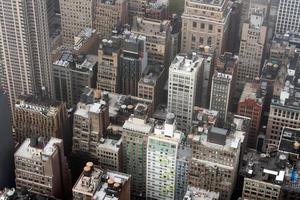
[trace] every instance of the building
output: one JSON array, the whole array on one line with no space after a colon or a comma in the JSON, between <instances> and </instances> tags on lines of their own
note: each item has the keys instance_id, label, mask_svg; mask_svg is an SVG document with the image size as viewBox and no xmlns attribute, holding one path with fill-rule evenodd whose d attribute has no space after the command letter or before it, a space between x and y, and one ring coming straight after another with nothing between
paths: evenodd
<instances>
[{"instance_id":1,"label":"building","mask_svg":"<svg viewBox=\"0 0 300 200\"><path fill-rule=\"evenodd\" d=\"M290 143L289 143L286 137L283 145L282 143L282 149L277 152L270 154L258 154L255 152L248 152L244 157L244 161L246 164L241 168L240 173L244 178L243 190L242 197L244 199L257 199L259 198L269 200L273 199L288 200L295 199L293 200L299 199L299 187L300 181L298 168L300 163L292 157L289 157L289 153L295 152L294 143L300 140L297 138ZM290 129L285 136L290 137L292 133ZM289 152L290 149L293 152Z\"/></svg>"},{"instance_id":2,"label":"building","mask_svg":"<svg viewBox=\"0 0 300 200\"><path fill-rule=\"evenodd\" d=\"M176 188L175 188L177 168L176 164L177 160L179 145L184 134L176 129L176 122L174 113L168 113L164 124L155 126L154 133L148 137L147 155L146 178L146 198L151 199L174 200Z\"/></svg>"},{"instance_id":3,"label":"building","mask_svg":"<svg viewBox=\"0 0 300 200\"><path fill-rule=\"evenodd\" d=\"M74 44L74 36L75 36L84 28L92 28L93 26L93 11L95 4L95 0L88 0L84 1L78 0L66 0L62 1L59 1L60 5L59 4L61 16L61 32L63 43L65 46Z\"/></svg>"},{"instance_id":4,"label":"building","mask_svg":"<svg viewBox=\"0 0 300 200\"><path fill-rule=\"evenodd\" d=\"M172 61L170 57L170 33L171 29L169 20L158 20L146 18L139 17L135 17L137 18L134 18L132 30L133 33L142 35L146 37L146 50L148 54L148 63L151 64L159 64L168 67L170 62Z\"/></svg>"},{"instance_id":5,"label":"building","mask_svg":"<svg viewBox=\"0 0 300 200\"><path fill-rule=\"evenodd\" d=\"M228 112L233 112L233 109L237 91L236 90L236 82L237 66L238 58L231 53L227 52L218 57L214 63L214 70L211 83L210 89L209 109L218 111L219 113L220 122L222 123L227 121Z\"/></svg>"},{"instance_id":6,"label":"building","mask_svg":"<svg viewBox=\"0 0 300 200\"><path fill-rule=\"evenodd\" d=\"M100 41L99 37L95 29L89 28L86 27L86 28L81 29L81 30L78 34L74 36L74 44L75 45L71 46L70 51L77 56L84 55L97 55ZM64 48L61 49L63 49L62 51L64 51ZM60 51L59 51L60 54L62 52Z\"/></svg>"},{"instance_id":7,"label":"building","mask_svg":"<svg viewBox=\"0 0 300 200\"><path fill-rule=\"evenodd\" d=\"M95 28L100 38L109 38L111 37L113 28L117 26L122 26L127 23L128 7L128 1L126 0L96 0L94 6L93 11L94 19L93 24L93 28Z\"/></svg>"},{"instance_id":8,"label":"building","mask_svg":"<svg viewBox=\"0 0 300 200\"><path fill-rule=\"evenodd\" d=\"M268 146L270 150L275 148L276 150L279 143L280 137L283 127L300 128L300 111L299 107L300 103L299 98L300 90L299 79L299 69L295 66L299 66L299 54L297 53L290 63L287 70L287 74L285 79L282 84L277 82L278 84L275 85L274 94L271 103L268 122L267 127L267 131L266 133Z\"/></svg>"},{"instance_id":9,"label":"building","mask_svg":"<svg viewBox=\"0 0 300 200\"><path fill-rule=\"evenodd\" d=\"M201 87L200 85L202 76L201 72L203 67L203 60L200 56L195 53L193 53L186 56L184 55L180 55L176 56L169 69L168 92L168 111L174 113L176 117L176 121L178 125L178 129L184 131L188 131L192 123L192 115L194 106L199 105L200 101Z\"/></svg>"},{"instance_id":10,"label":"building","mask_svg":"<svg viewBox=\"0 0 300 200\"><path fill-rule=\"evenodd\" d=\"M111 127L107 129L111 128L106 137L101 138L97 146L97 156L98 162L101 167L105 169L116 171L122 171L123 169L123 165L122 160L123 162L122 151L122 135L118 133L113 133L113 131Z\"/></svg>"},{"instance_id":11,"label":"building","mask_svg":"<svg viewBox=\"0 0 300 200\"><path fill-rule=\"evenodd\" d=\"M23 188L24 189L20 189L12 188L8 189L7 188L2 191L0 191L0 199L5 199L24 200L37 200L41 199L48 200L57 200L57 199L49 197L46 197L39 194L35 194L29 191L31 189L27 190Z\"/></svg>"},{"instance_id":12,"label":"building","mask_svg":"<svg viewBox=\"0 0 300 200\"><path fill-rule=\"evenodd\" d=\"M140 80L138 84L138 96L139 98L148 99L152 101L153 101L154 110L158 104L162 101L162 91L161 91L164 85L166 77L166 73L163 66L158 64L156 65L148 65L145 70L144 75Z\"/></svg>"},{"instance_id":13,"label":"building","mask_svg":"<svg viewBox=\"0 0 300 200\"><path fill-rule=\"evenodd\" d=\"M1 28L0 35L0 55L1 65L0 86L7 94L10 108L13 109L15 103L19 95L24 94L39 94L44 88L47 92L50 97L53 92L53 82L51 74L50 48L49 39L49 33L47 17L47 1L40 1L24 3L23 1L11 0L1 0L0 3L0 24Z\"/></svg>"},{"instance_id":14,"label":"building","mask_svg":"<svg viewBox=\"0 0 300 200\"><path fill-rule=\"evenodd\" d=\"M192 153L190 146L187 145L182 141L178 148L177 158L176 163L176 174L175 193L175 200L180 200L184 199L184 197L187 191L188 185L188 178L189 160L191 159Z\"/></svg>"},{"instance_id":15,"label":"building","mask_svg":"<svg viewBox=\"0 0 300 200\"><path fill-rule=\"evenodd\" d=\"M77 108L74 114L73 127L73 147L72 149L73 153L77 153L86 154L90 157L94 159L98 159L98 155L97 148L101 138L105 135L104 132L109 124L109 114L108 107L107 103L103 100L101 100L101 96L100 91L95 90L86 88L81 96L80 102L77 104Z\"/></svg>"},{"instance_id":16,"label":"building","mask_svg":"<svg viewBox=\"0 0 300 200\"><path fill-rule=\"evenodd\" d=\"M118 172L106 170L103 170L96 166L92 162L88 162L84 168L82 173L73 187L72 191L74 200L94 199L101 200L130 200L131 175L125 174Z\"/></svg>"},{"instance_id":17,"label":"building","mask_svg":"<svg viewBox=\"0 0 300 200\"><path fill-rule=\"evenodd\" d=\"M134 115L124 122L122 134L123 136L123 145L122 145L124 172L132 175L132 183L131 185L132 189L131 191L133 196L137 198L146 198L146 183L147 155L147 151L148 139L149 135L153 133L154 128L154 124L147 116L147 112L148 106L140 104L135 107Z\"/></svg>"},{"instance_id":18,"label":"building","mask_svg":"<svg viewBox=\"0 0 300 200\"><path fill-rule=\"evenodd\" d=\"M238 105L238 109L237 114L251 118L251 123L249 133L248 131L247 146L250 148L256 148L257 144L257 137L259 133L260 125L262 117L264 104L264 97L266 93L262 88L261 84L260 83L256 83L252 82L254 83L247 83L244 88L243 92L240 98Z\"/></svg>"},{"instance_id":19,"label":"building","mask_svg":"<svg viewBox=\"0 0 300 200\"><path fill-rule=\"evenodd\" d=\"M39 136L44 137L47 142L51 137L62 138L67 135L68 131L68 126L67 109L65 104L60 102L55 101L50 99L36 96L20 96L17 100L15 106L14 119L15 140L21 143L27 138L34 136Z\"/></svg>"},{"instance_id":20,"label":"building","mask_svg":"<svg viewBox=\"0 0 300 200\"><path fill-rule=\"evenodd\" d=\"M192 151L192 158L189 164L189 186L195 187L214 192L220 192L220 200L231 199L237 178L240 158L243 154L244 144L244 140L246 135L244 131L239 130L239 128L228 130L230 129L218 128L214 126L206 127L199 126L199 127L193 130L188 136L188 141L191 145Z\"/></svg>"},{"instance_id":21,"label":"building","mask_svg":"<svg viewBox=\"0 0 300 200\"><path fill-rule=\"evenodd\" d=\"M203 47L205 46L200 46L199 50L197 52L201 58L202 56L204 60L204 66L202 69L204 70L200 73L202 74L201 91L201 97L200 106L204 108L208 108L209 107L210 99L211 88L212 78L214 72L215 62L215 54L213 49L208 47L209 46Z\"/></svg>"},{"instance_id":22,"label":"building","mask_svg":"<svg viewBox=\"0 0 300 200\"><path fill-rule=\"evenodd\" d=\"M209 109L211 110L215 110L219 112L219 117L221 121L222 122L227 120L227 117L231 103L233 90L232 91L233 80L233 76L229 74L223 73L218 72L216 71L213 76L212 81L210 103Z\"/></svg>"},{"instance_id":23,"label":"building","mask_svg":"<svg viewBox=\"0 0 300 200\"><path fill-rule=\"evenodd\" d=\"M218 200L219 198L219 192L211 192L206 190L193 187L188 187L187 191L183 199L184 200Z\"/></svg>"},{"instance_id":24,"label":"building","mask_svg":"<svg viewBox=\"0 0 300 200\"><path fill-rule=\"evenodd\" d=\"M119 74L123 74L120 77L120 93L127 95L137 96L138 90L138 83L147 65L148 58L146 50L146 37L141 35L132 33L126 30L123 35L123 45L122 52L120 58Z\"/></svg>"},{"instance_id":25,"label":"building","mask_svg":"<svg viewBox=\"0 0 300 200\"><path fill-rule=\"evenodd\" d=\"M171 39L169 46L170 44L170 61L172 61L180 51L181 42L181 21L179 16L177 15L173 15L171 20L170 21L171 30L170 33L170 41Z\"/></svg>"},{"instance_id":26,"label":"building","mask_svg":"<svg viewBox=\"0 0 300 200\"><path fill-rule=\"evenodd\" d=\"M260 76L261 68L263 63L265 43L266 39L267 32L267 28L264 22L264 12L261 10L256 10L251 13L249 20L243 26L240 46L239 55L239 62L238 67L237 82L240 88L244 86L246 82L252 82L255 78Z\"/></svg>"},{"instance_id":27,"label":"building","mask_svg":"<svg viewBox=\"0 0 300 200\"><path fill-rule=\"evenodd\" d=\"M148 18L160 20L164 20L168 18L168 6L167 6L163 4L158 3L158 1L154 1L154 2L149 1L146 6L145 17Z\"/></svg>"},{"instance_id":28,"label":"building","mask_svg":"<svg viewBox=\"0 0 300 200\"><path fill-rule=\"evenodd\" d=\"M6 96L0 89L0 125L1 129L0 134L0 152L4 152L0 154L0 191L6 187L12 187L14 182L14 173L13 171L14 167L13 162L13 157L14 147L11 126L11 122L10 120L11 116L8 105L8 101Z\"/></svg>"},{"instance_id":29,"label":"building","mask_svg":"<svg viewBox=\"0 0 300 200\"><path fill-rule=\"evenodd\" d=\"M128 9L129 23L132 24L133 22L133 18L136 16L142 17L144 16L146 11L146 7L148 2L147 0L128 0Z\"/></svg>"},{"instance_id":30,"label":"building","mask_svg":"<svg viewBox=\"0 0 300 200\"><path fill-rule=\"evenodd\" d=\"M300 32L300 23L298 19L299 19L300 15L299 13L300 7L299 1L295 0L288 1L284 0L280 0L279 3L279 7L277 17L276 28L275 33L278 34L282 34L282 35L289 31L292 32Z\"/></svg>"},{"instance_id":31,"label":"building","mask_svg":"<svg viewBox=\"0 0 300 200\"><path fill-rule=\"evenodd\" d=\"M14 156L15 158L15 163L16 185L17 189L26 188L31 190L31 192L51 197L58 198L66 199L70 197L71 191L71 186L70 171L68 168L68 164L64 153L63 140L55 138L51 138L47 144L43 138L32 137L25 140L16 152Z\"/></svg>"},{"instance_id":32,"label":"building","mask_svg":"<svg viewBox=\"0 0 300 200\"><path fill-rule=\"evenodd\" d=\"M72 54L68 52L63 52L59 58L53 63L53 76L55 88L55 95L57 100L62 102L66 102L68 108L72 108L77 104L80 99L80 96L85 87L89 87L94 88L96 87L97 69L97 56L93 55L81 55L77 56Z\"/></svg>"},{"instance_id":33,"label":"building","mask_svg":"<svg viewBox=\"0 0 300 200\"><path fill-rule=\"evenodd\" d=\"M200 1L188 0L185 4L184 12L182 16L182 28L181 47L181 51L186 53L191 50L195 50L201 45L209 46L217 50L216 51L217 55L221 55L226 50L230 20L231 10L231 6L228 0L216 0Z\"/></svg>"},{"instance_id":34,"label":"building","mask_svg":"<svg viewBox=\"0 0 300 200\"><path fill-rule=\"evenodd\" d=\"M109 91L107 92L117 93L121 87L117 84L119 83L120 75L118 74L119 70L118 68L119 66L121 50L120 48L120 44L119 40L111 40L103 39L101 43L100 44L98 54L98 63L97 84L97 88L103 91Z\"/></svg>"}]
</instances>

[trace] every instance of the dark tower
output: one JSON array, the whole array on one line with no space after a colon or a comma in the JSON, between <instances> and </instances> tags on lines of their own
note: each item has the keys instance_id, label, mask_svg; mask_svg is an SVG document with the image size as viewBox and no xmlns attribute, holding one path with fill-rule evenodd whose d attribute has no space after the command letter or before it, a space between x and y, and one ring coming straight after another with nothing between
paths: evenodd
<instances>
[{"instance_id":1,"label":"dark tower","mask_svg":"<svg viewBox=\"0 0 300 200\"><path fill-rule=\"evenodd\" d=\"M14 149L13 140L12 136L11 123L10 108L9 110L7 99L3 92L0 89L0 190L1 190L5 187L12 187L14 183L14 155L13 157Z\"/></svg>"}]
</instances>

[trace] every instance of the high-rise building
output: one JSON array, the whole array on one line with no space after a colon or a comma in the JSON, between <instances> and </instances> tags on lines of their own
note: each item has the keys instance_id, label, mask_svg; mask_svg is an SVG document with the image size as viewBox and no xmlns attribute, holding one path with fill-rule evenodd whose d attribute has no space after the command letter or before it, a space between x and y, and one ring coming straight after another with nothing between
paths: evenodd
<instances>
[{"instance_id":1,"label":"high-rise building","mask_svg":"<svg viewBox=\"0 0 300 200\"><path fill-rule=\"evenodd\" d=\"M184 134L176 129L176 124L175 115L172 113L168 113L164 124L155 126L154 133L148 137L147 155L147 159L146 186L146 198L151 199L174 200L176 188L175 189L176 177L176 167L178 152L179 145Z\"/></svg>"},{"instance_id":2,"label":"high-rise building","mask_svg":"<svg viewBox=\"0 0 300 200\"><path fill-rule=\"evenodd\" d=\"M74 43L74 36L75 36L84 28L92 28L93 22L93 11L95 4L95 0L87 0L83 1L79 0L60 0L59 3L60 3L61 23L62 34L62 38L64 45L73 45Z\"/></svg>"},{"instance_id":3,"label":"high-rise building","mask_svg":"<svg viewBox=\"0 0 300 200\"><path fill-rule=\"evenodd\" d=\"M232 82L233 76L229 74L223 73L218 72L216 71L213 76L212 81L210 103L209 109L218 111L219 113L219 117L221 121L226 121L229 110L231 103L232 98L231 94L233 93L232 88L233 83Z\"/></svg>"},{"instance_id":4,"label":"high-rise building","mask_svg":"<svg viewBox=\"0 0 300 200\"><path fill-rule=\"evenodd\" d=\"M257 137L259 132L261 120L262 118L264 102L264 97L266 93L262 88L261 84L260 83L256 83L252 82L254 83L247 83L244 88L243 92L240 98L238 105L238 109L237 114L251 118L251 123L249 133L248 131L247 146L250 148L256 148L257 144Z\"/></svg>"},{"instance_id":5,"label":"high-rise building","mask_svg":"<svg viewBox=\"0 0 300 200\"><path fill-rule=\"evenodd\" d=\"M146 48L148 55L148 63L151 64L158 64L162 65L169 66L169 63L172 61L170 57L170 33L171 29L169 20L158 20L146 18L139 17L135 17L133 23L133 25L132 32L138 34L142 35L146 37Z\"/></svg>"},{"instance_id":6,"label":"high-rise building","mask_svg":"<svg viewBox=\"0 0 300 200\"><path fill-rule=\"evenodd\" d=\"M131 183L132 191L132 195L138 198L146 198L146 180L147 158L147 147L148 139L149 135L153 133L154 126L153 122L149 121L147 116L147 112L148 106L140 104L135 107L134 115L127 120L125 122L123 126L123 143L122 148L123 146L124 168L124 172L132 175L132 185Z\"/></svg>"},{"instance_id":7,"label":"high-rise building","mask_svg":"<svg viewBox=\"0 0 300 200\"><path fill-rule=\"evenodd\" d=\"M76 105L80 99L80 96L83 91L85 87L89 87L94 88L96 87L97 65L97 56L93 55L81 55L77 56L72 54L68 52L63 52L59 58L53 64L53 76L55 88L55 95L57 100L62 102L66 102L68 109Z\"/></svg>"},{"instance_id":8,"label":"high-rise building","mask_svg":"<svg viewBox=\"0 0 300 200\"><path fill-rule=\"evenodd\" d=\"M279 5L278 12L277 16L276 29L275 33L278 34L282 34L282 35L289 31L292 32L300 32L300 21L296 19L299 19L300 17L300 2L297 0L288 0L290 1L284 0L280 0Z\"/></svg>"},{"instance_id":9,"label":"high-rise building","mask_svg":"<svg viewBox=\"0 0 300 200\"><path fill-rule=\"evenodd\" d=\"M0 90L0 128L1 126L0 133L0 152L2 152L0 156L0 191L6 187L8 188L13 186L14 180L14 174L13 170L14 168L13 161L13 157L14 147L12 134L11 125L11 120L10 122L11 115L9 110L7 98L5 94Z\"/></svg>"},{"instance_id":10,"label":"high-rise building","mask_svg":"<svg viewBox=\"0 0 300 200\"><path fill-rule=\"evenodd\" d=\"M262 65L263 60L265 43L267 34L267 27L265 26L265 22L264 17L265 13L261 10L254 10L251 14L248 22L244 23L242 31L241 41L240 45L239 56L239 61L237 78L237 82L241 88L243 87L246 82L251 82L257 77L259 77Z\"/></svg>"},{"instance_id":11,"label":"high-rise building","mask_svg":"<svg viewBox=\"0 0 300 200\"><path fill-rule=\"evenodd\" d=\"M243 153L243 145L246 133L238 129L231 130L220 128L213 126L209 127L203 126L199 126L188 136L188 140L192 148L192 158L189 165L189 186L220 193L220 200L230 200L234 190L237 178L240 157Z\"/></svg>"},{"instance_id":12,"label":"high-rise building","mask_svg":"<svg viewBox=\"0 0 300 200\"><path fill-rule=\"evenodd\" d=\"M18 0L0 0L0 25L1 29L0 34L0 71L0 87L7 93L9 101L9 105L12 109L19 95L24 94L40 93L42 89L46 89L50 96L53 92L51 71L49 33L47 17L47 0L25 2Z\"/></svg>"},{"instance_id":13,"label":"high-rise building","mask_svg":"<svg viewBox=\"0 0 300 200\"><path fill-rule=\"evenodd\" d=\"M113 200L111 199L120 200L130 200L131 175L126 174L114 171L104 170L95 165L91 162L87 162L84 168L82 173L73 187L72 191L74 200L96 199L99 200Z\"/></svg>"},{"instance_id":14,"label":"high-rise building","mask_svg":"<svg viewBox=\"0 0 300 200\"><path fill-rule=\"evenodd\" d=\"M64 138L68 131L68 124L67 109L65 103L59 102L46 98L35 96L21 96L17 99L14 110L14 123L15 135L17 142L21 143L27 138L34 136L39 136L43 137L47 141L52 137L60 138Z\"/></svg>"},{"instance_id":15,"label":"high-rise building","mask_svg":"<svg viewBox=\"0 0 300 200\"><path fill-rule=\"evenodd\" d=\"M100 44L98 52L98 63L97 84L97 88L103 91L107 91L110 92L115 93L119 92L119 88L120 88L118 84L119 82L120 76L118 73L119 71L118 66L119 68L120 56L121 52L120 45L121 45L118 39L116 40L111 40L103 39L101 43Z\"/></svg>"},{"instance_id":16,"label":"high-rise building","mask_svg":"<svg viewBox=\"0 0 300 200\"><path fill-rule=\"evenodd\" d=\"M228 0L215 0L201 1L187 0L185 3L185 7L184 12L182 16L182 26L181 49L182 52L187 53L191 50L197 49L201 45L209 46L217 50L216 51L217 55L220 55L227 50L227 42L230 20L231 11L231 7Z\"/></svg>"},{"instance_id":17,"label":"high-rise building","mask_svg":"<svg viewBox=\"0 0 300 200\"><path fill-rule=\"evenodd\" d=\"M111 37L113 28L117 26L122 26L127 23L127 19L128 11L127 13L128 5L128 1L126 0L95 0L95 5L93 9L93 19L94 17L93 24L93 28L95 28L100 38L107 38L109 39Z\"/></svg>"},{"instance_id":18,"label":"high-rise building","mask_svg":"<svg viewBox=\"0 0 300 200\"><path fill-rule=\"evenodd\" d=\"M94 159L97 159L97 147L100 140L104 135L104 131L105 131L109 124L109 114L108 107L106 102L100 99L101 95L100 91L94 90L87 87L82 94L80 101L77 105L77 108L74 114L73 127L73 147L72 149L73 153L84 153Z\"/></svg>"},{"instance_id":19,"label":"high-rise building","mask_svg":"<svg viewBox=\"0 0 300 200\"><path fill-rule=\"evenodd\" d=\"M141 35L132 33L126 30L124 33L122 53L121 52L120 59L119 74L121 74L120 81L120 93L127 95L137 96L138 90L138 83L147 65L148 58L146 50L146 37Z\"/></svg>"},{"instance_id":20,"label":"high-rise building","mask_svg":"<svg viewBox=\"0 0 300 200\"><path fill-rule=\"evenodd\" d=\"M188 131L192 123L193 107L200 104L201 85L200 87L202 73L201 73L203 66L203 58L196 54L197 53L193 53L186 56L182 56L180 55L176 56L174 60L171 64L169 68L168 94L168 111L174 113L176 117L176 121L178 124L178 129L184 131L184 132Z\"/></svg>"},{"instance_id":21,"label":"high-rise building","mask_svg":"<svg viewBox=\"0 0 300 200\"><path fill-rule=\"evenodd\" d=\"M43 138L32 137L25 140L15 154L15 159L16 187L19 189L23 187L31 190L32 192L51 197L66 199L70 197L71 191L71 185L70 170L68 169L68 165L66 157L65 158L64 153L63 140L55 138L51 138L47 144Z\"/></svg>"}]
</instances>

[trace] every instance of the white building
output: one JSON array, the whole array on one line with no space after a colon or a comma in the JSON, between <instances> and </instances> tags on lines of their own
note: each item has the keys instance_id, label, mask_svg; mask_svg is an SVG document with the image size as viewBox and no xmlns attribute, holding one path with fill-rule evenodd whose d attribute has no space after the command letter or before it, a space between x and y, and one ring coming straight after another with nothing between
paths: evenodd
<instances>
[{"instance_id":1,"label":"white building","mask_svg":"<svg viewBox=\"0 0 300 200\"><path fill-rule=\"evenodd\" d=\"M180 55L176 56L169 69L168 97L168 111L174 113L176 116L176 120L178 124L178 128L183 131L187 131L191 125L192 119L192 114L194 106L200 104L200 97L199 93L201 93L200 89L201 77L201 73L203 66L203 59L195 53L191 55L187 56L182 56Z\"/></svg>"},{"instance_id":2,"label":"white building","mask_svg":"<svg viewBox=\"0 0 300 200\"><path fill-rule=\"evenodd\" d=\"M277 15L276 30L276 34L284 34L288 31L296 32L300 32L300 19L299 21L300 15L300 4L299 0L280 0L279 7Z\"/></svg>"},{"instance_id":3,"label":"white building","mask_svg":"<svg viewBox=\"0 0 300 200\"><path fill-rule=\"evenodd\" d=\"M176 163L179 145L183 133L177 130L176 127L175 115L172 113L168 113L166 121L163 125L156 125L153 135L149 136L148 140L147 153L147 160L146 195L147 199L174 200L175 198L176 167Z\"/></svg>"}]
</instances>

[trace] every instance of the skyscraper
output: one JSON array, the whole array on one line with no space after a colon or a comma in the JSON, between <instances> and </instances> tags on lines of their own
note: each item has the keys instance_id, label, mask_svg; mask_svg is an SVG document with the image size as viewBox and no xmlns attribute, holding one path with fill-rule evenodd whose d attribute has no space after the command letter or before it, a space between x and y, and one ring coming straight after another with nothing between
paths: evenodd
<instances>
[{"instance_id":1,"label":"skyscraper","mask_svg":"<svg viewBox=\"0 0 300 200\"><path fill-rule=\"evenodd\" d=\"M264 19L265 13L261 10L253 10L250 16L249 21L243 25L239 55L239 64L238 68L237 81L240 87L242 88L246 82L250 82L260 75L261 68L263 59L264 48L267 34L267 27L265 26Z\"/></svg>"},{"instance_id":2,"label":"skyscraper","mask_svg":"<svg viewBox=\"0 0 300 200\"><path fill-rule=\"evenodd\" d=\"M0 155L0 190L1 190L5 187L12 187L14 181L13 170L13 153L14 151L13 146L12 129L11 131L10 115L9 111L7 98L4 93L0 90L0 128L1 126L0 133L0 152L2 152Z\"/></svg>"},{"instance_id":3,"label":"skyscraper","mask_svg":"<svg viewBox=\"0 0 300 200\"><path fill-rule=\"evenodd\" d=\"M147 148L148 138L153 132L154 124L149 122L147 115L147 111L148 107L142 104L136 106L134 113L134 116L132 116L127 120L125 122L123 126L123 142L124 172L132 175L132 195L142 198L146 198L146 171L147 163L146 165L147 157Z\"/></svg>"},{"instance_id":4,"label":"skyscraper","mask_svg":"<svg viewBox=\"0 0 300 200\"><path fill-rule=\"evenodd\" d=\"M229 28L228 28L230 20L231 8L228 0L215 0L201 1L187 0L185 3L185 7L184 12L182 16L182 32L181 47L181 51L186 53L193 49L197 49L201 45L205 45L210 46L216 49L217 55L220 55L226 50L227 40Z\"/></svg>"},{"instance_id":5,"label":"skyscraper","mask_svg":"<svg viewBox=\"0 0 300 200\"><path fill-rule=\"evenodd\" d=\"M168 113L166 119L165 123L162 125L157 125L154 130L154 134L148 137L147 156L147 162L146 193L147 199L175 200L176 164L179 146L183 133L177 130L176 131L176 126L175 115L172 113Z\"/></svg>"},{"instance_id":6,"label":"skyscraper","mask_svg":"<svg viewBox=\"0 0 300 200\"><path fill-rule=\"evenodd\" d=\"M175 114L178 125L178 129L184 131L188 130L192 123L192 115L194 106L199 105L200 103L200 95L201 91L200 86L201 73L203 66L203 58L196 54L197 53L193 53L186 56L176 56L169 69L168 97L168 111Z\"/></svg>"},{"instance_id":7,"label":"skyscraper","mask_svg":"<svg viewBox=\"0 0 300 200\"><path fill-rule=\"evenodd\" d=\"M51 73L49 34L47 12L47 1L45 0L26 1L22 0L0 0L0 59L1 61L0 86L7 92L10 106L12 108L18 96L23 93L30 94L34 92L39 93L44 87L48 92L53 93Z\"/></svg>"},{"instance_id":8,"label":"skyscraper","mask_svg":"<svg viewBox=\"0 0 300 200\"><path fill-rule=\"evenodd\" d=\"M275 29L276 34L284 34L288 31L295 32L300 32L300 19L299 21L300 15L300 4L299 0L280 0L279 5L279 7L277 15L276 30Z\"/></svg>"}]
</instances>

